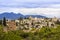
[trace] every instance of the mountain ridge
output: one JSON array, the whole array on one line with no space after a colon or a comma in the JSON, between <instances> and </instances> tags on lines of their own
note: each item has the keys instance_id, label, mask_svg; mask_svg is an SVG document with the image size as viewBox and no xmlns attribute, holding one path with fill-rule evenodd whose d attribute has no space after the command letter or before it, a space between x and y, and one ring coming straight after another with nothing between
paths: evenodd
<instances>
[{"instance_id":1,"label":"mountain ridge","mask_svg":"<svg viewBox=\"0 0 60 40\"><path fill-rule=\"evenodd\" d=\"M17 13L17 14L13 12L5 12L0 14L0 19L3 19L1 18L6 17L8 19L17 19L21 17L25 18L26 17L32 16L33 17L42 18L46 18L46 16L38 15L24 15L20 13Z\"/></svg>"}]
</instances>

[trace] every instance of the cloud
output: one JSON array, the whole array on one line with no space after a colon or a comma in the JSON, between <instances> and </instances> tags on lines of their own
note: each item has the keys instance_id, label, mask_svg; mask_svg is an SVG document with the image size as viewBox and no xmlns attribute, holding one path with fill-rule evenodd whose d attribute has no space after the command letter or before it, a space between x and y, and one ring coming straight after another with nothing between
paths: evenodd
<instances>
[{"instance_id":1,"label":"cloud","mask_svg":"<svg viewBox=\"0 0 60 40\"><path fill-rule=\"evenodd\" d=\"M59 3L60 5L60 0L0 0L0 7L6 7L15 8L13 7L18 8L46 8L51 6L52 7L51 5L53 4L55 8L55 3L57 8L58 7L60 7L60 6L57 6Z\"/></svg>"},{"instance_id":2,"label":"cloud","mask_svg":"<svg viewBox=\"0 0 60 40\"><path fill-rule=\"evenodd\" d=\"M55 17L53 16L60 17L59 14L60 16L60 0L0 0L0 13L3 12L12 12L21 13L25 15L29 14L32 15L30 14L39 15L44 15L50 17Z\"/></svg>"},{"instance_id":3,"label":"cloud","mask_svg":"<svg viewBox=\"0 0 60 40\"><path fill-rule=\"evenodd\" d=\"M55 17L60 17L60 8L0 8L0 13L5 12L11 12L20 13L24 15L43 15L48 17L52 17L57 16Z\"/></svg>"}]
</instances>

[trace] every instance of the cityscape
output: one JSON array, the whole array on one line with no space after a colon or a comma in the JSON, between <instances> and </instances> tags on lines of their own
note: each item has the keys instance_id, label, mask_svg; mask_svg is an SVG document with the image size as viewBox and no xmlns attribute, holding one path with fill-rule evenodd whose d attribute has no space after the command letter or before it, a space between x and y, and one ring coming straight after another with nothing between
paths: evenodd
<instances>
[{"instance_id":1,"label":"cityscape","mask_svg":"<svg viewBox=\"0 0 60 40\"><path fill-rule=\"evenodd\" d=\"M0 0L0 40L60 40L60 0Z\"/></svg>"},{"instance_id":2,"label":"cityscape","mask_svg":"<svg viewBox=\"0 0 60 40\"><path fill-rule=\"evenodd\" d=\"M20 18L15 20L11 20L7 19L6 22L6 26L8 26L4 28L4 31L13 30L22 30L26 31L24 30L29 31L33 29L33 28L37 30L37 29L41 29L43 27L48 27L57 28L58 24L57 22L59 22L60 24L60 19L55 17L53 18L36 18L38 17L33 18L32 16L27 17L29 18L24 18L20 17ZM3 22L5 20L2 20L2 25L4 25ZM34 29L34 31L35 31L35 30Z\"/></svg>"}]
</instances>

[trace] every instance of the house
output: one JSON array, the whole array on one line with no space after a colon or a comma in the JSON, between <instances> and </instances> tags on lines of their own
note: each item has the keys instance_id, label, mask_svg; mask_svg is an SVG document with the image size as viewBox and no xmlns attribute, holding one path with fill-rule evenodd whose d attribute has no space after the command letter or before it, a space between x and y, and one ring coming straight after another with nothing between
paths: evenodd
<instances>
[{"instance_id":1,"label":"house","mask_svg":"<svg viewBox=\"0 0 60 40\"><path fill-rule=\"evenodd\" d=\"M7 21L7 26L8 30L16 30L17 28L16 23L13 21L9 21L8 23Z\"/></svg>"}]
</instances>

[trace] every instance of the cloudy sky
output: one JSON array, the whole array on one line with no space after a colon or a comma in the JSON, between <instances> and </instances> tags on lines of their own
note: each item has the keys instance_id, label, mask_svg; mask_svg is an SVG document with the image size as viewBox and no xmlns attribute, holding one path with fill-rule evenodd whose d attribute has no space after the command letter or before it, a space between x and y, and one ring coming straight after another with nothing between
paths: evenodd
<instances>
[{"instance_id":1,"label":"cloudy sky","mask_svg":"<svg viewBox=\"0 0 60 40\"><path fill-rule=\"evenodd\" d=\"M0 13L5 12L13 12L20 13L24 15L30 14L30 15L34 14L32 15L44 15L45 16L52 17L57 16L55 17L60 17L60 0L0 0Z\"/></svg>"}]
</instances>

